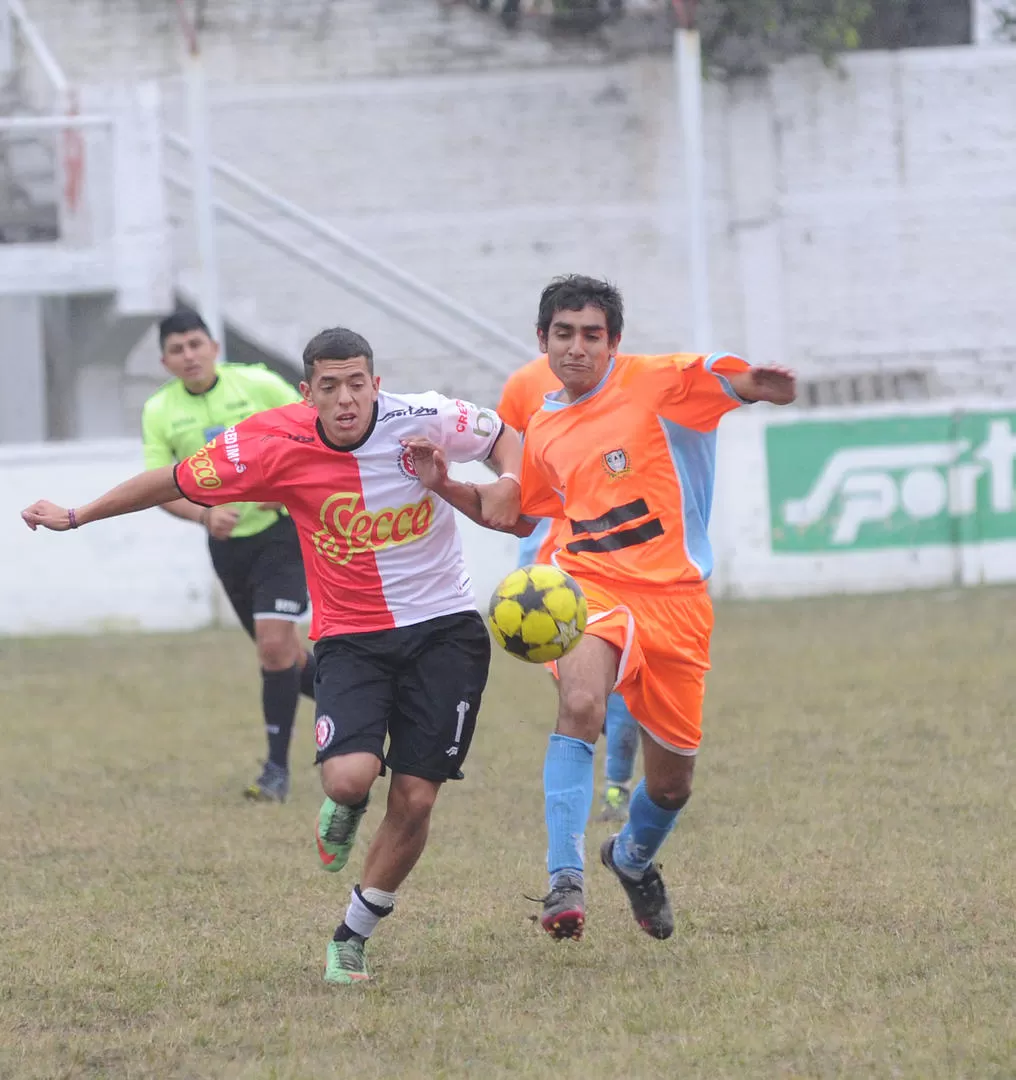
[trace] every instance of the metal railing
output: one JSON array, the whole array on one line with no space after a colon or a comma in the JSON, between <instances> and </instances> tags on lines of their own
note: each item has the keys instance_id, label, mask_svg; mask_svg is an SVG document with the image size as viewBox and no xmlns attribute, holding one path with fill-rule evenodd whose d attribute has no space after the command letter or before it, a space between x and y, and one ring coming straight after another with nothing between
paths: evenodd
<instances>
[{"instance_id":1,"label":"metal railing","mask_svg":"<svg viewBox=\"0 0 1016 1080\"><path fill-rule=\"evenodd\" d=\"M370 270L453 320L456 325L467 328L481 339L493 342L519 360L530 360L535 354L534 348L506 331L502 327L410 274L323 219L319 218L225 161L213 157L209 162L213 171L285 221L297 226L339 251L348 261ZM365 284L349 273L222 198L212 200L216 214L339 285L351 294L458 353L468 356L504 377L515 365L500 363L485 352L475 348L428 316L408 309L396 299ZM167 170L164 177L170 186L185 193L192 193L192 184L180 174ZM189 155L190 144L179 134L171 132L165 135L166 143L176 150Z\"/></svg>"},{"instance_id":2,"label":"metal railing","mask_svg":"<svg viewBox=\"0 0 1016 1080\"><path fill-rule=\"evenodd\" d=\"M107 239L113 233L113 143L116 128L111 116L79 115L77 94L34 22L30 19L21 0L4 0L3 6L9 18L9 79L7 85L8 111L13 107L15 115L0 116L0 242L58 242L70 246L85 246Z\"/></svg>"},{"instance_id":3,"label":"metal railing","mask_svg":"<svg viewBox=\"0 0 1016 1080\"><path fill-rule=\"evenodd\" d=\"M115 127L112 117L102 115L48 116L22 115L0 118L0 243L58 243L71 248L87 247L106 241L113 235L115 214L113 146Z\"/></svg>"},{"instance_id":4,"label":"metal railing","mask_svg":"<svg viewBox=\"0 0 1016 1080\"><path fill-rule=\"evenodd\" d=\"M46 44L43 36L27 14L21 0L6 0L6 5L15 29L15 49L21 54L16 58L17 89L26 107L32 111L53 112L65 112L70 106L70 84L65 74ZM34 63L24 63L24 56L30 57Z\"/></svg>"}]
</instances>

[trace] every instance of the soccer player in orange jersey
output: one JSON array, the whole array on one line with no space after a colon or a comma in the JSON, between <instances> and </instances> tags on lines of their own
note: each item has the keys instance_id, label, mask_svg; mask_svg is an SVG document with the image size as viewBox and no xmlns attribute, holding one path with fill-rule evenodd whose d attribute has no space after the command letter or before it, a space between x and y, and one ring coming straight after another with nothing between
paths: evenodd
<instances>
[{"instance_id":1,"label":"soccer player in orange jersey","mask_svg":"<svg viewBox=\"0 0 1016 1080\"><path fill-rule=\"evenodd\" d=\"M713 563L707 531L711 506L717 423L726 412L753 401L789 404L795 397L795 375L781 367L753 367L732 355L617 356L624 321L622 298L611 284L575 275L553 281L542 293L538 321L539 341L563 387L531 421L525 436L521 507L524 514L564 516L570 523L571 539L558 551L557 563L579 581L589 602L590 624L581 643L558 663L559 711L556 732L550 736L544 775L551 889L544 902L543 925L556 938L581 936L585 917L582 838L592 801L593 746L601 729L608 695L617 686L641 726L645 776L632 795L628 823L601 847L601 860L625 888L638 925L651 936L667 939L673 931L673 914L654 858L688 800L698 746L713 613L706 585Z\"/></svg>"},{"instance_id":2,"label":"soccer player in orange jersey","mask_svg":"<svg viewBox=\"0 0 1016 1080\"><path fill-rule=\"evenodd\" d=\"M608 696L618 688L641 727L645 777L633 791L627 824L601 846L601 860L622 884L639 927L660 940L673 933L673 914L660 873L652 862L691 794L692 774L700 741L703 698L713 614L706 583L713 563L707 532L712 497L716 426L725 412L754 401L788 404L795 398L795 375L781 366L751 366L732 354L618 356L624 308L618 290L603 281L576 275L552 281L542 293L537 326L539 342L563 388L550 396L526 428L521 483L522 514L567 519L567 535L554 558L581 584L589 604L589 625L580 643L557 663L559 706L556 729L549 739L544 776L550 891L543 901L542 925L555 938L580 938L585 922L583 838L592 803L594 745L602 729ZM469 514L510 528L497 492L448 482L438 451L413 453L422 481Z\"/></svg>"},{"instance_id":3,"label":"soccer player in orange jersey","mask_svg":"<svg viewBox=\"0 0 1016 1080\"><path fill-rule=\"evenodd\" d=\"M638 725L620 693L612 693L608 699L604 727L606 742L605 769L605 790L596 820L621 824L626 820L639 739ZM531 419L542 408L547 394L560 391L562 384L551 369L547 355L542 355L513 372L504 385L497 410L503 421L524 436ZM568 522L562 518L543 518L529 536L521 538L519 544L519 566L551 562L557 548L568 541L560 539L568 533Z\"/></svg>"}]
</instances>

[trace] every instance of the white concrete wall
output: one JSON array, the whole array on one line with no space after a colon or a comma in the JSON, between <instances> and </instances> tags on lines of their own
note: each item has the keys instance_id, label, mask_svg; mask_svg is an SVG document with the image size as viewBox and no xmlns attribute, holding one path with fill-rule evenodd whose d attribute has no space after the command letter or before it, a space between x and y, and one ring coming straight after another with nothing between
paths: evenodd
<instances>
[{"instance_id":1,"label":"white concrete wall","mask_svg":"<svg viewBox=\"0 0 1016 1080\"><path fill-rule=\"evenodd\" d=\"M130 439L99 442L52 443L37 447L0 447L0 473L3 477L4 511L0 518L0 547L3 551L0 592L6 598L0 614L0 633L20 634L114 630L183 630L211 624L215 613L213 579L200 529L155 510L95 524L74 533L31 532L19 518L20 509L43 497L70 506L85 502L142 469L140 446Z\"/></svg>"},{"instance_id":2,"label":"white concrete wall","mask_svg":"<svg viewBox=\"0 0 1016 1080\"><path fill-rule=\"evenodd\" d=\"M1016 19L1016 2L1012 0L971 0L973 22L972 39L975 44L982 45L998 43L1005 40L1013 40L1011 33L1008 38L1004 32L1002 16L1007 15L1012 19Z\"/></svg>"},{"instance_id":3,"label":"white concrete wall","mask_svg":"<svg viewBox=\"0 0 1016 1080\"><path fill-rule=\"evenodd\" d=\"M426 1L354 0L332 7L333 22L318 23L319 3L211 0L205 40L213 80L213 144L221 155L452 295L485 311L518 336L529 337L539 289L553 273L578 270L610 276L623 286L630 308L626 347L651 350L679 347L689 332L680 185L669 60L659 57L609 63L590 46L565 52L527 35L509 36L490 18ZM811 374L919 367L933 370L945 392L1004 393L1016 385L1016 314L1008 283L1016 257L1016 47L989 46L848 55L833 70L807 59L781 66L768 79L706 86L710 256L716 345L760 360L785 359ZM412 390L429 384L489 402L497 395L499 376L461 361L228 225L220 232L225 301L292 342L339 321L361 328L375 343L387 384ZM178 68L179 35L168 7L118 0L31 0L31 8L61 60L81 80L133 74L164 76L169 123L181 124L172 75ZM177 269L193 271L195 249L184 203L175 199ZM301 243L358 274L354 265L299 233Z\"/></svg>"},{"instance_id":4,"label":"white concrete wall","mask_svg":"<svg viewBox=\"0 0 1016 1080\"><path fill-rule=\"evenodd\" d=\"M785 359L812 374L918 367L933 370L947 392L994 393L1016 386L1016 309L1008 297L1009 268L1016 262L1016 47L913 50L848 56L836 72L804 60L784 65L765 80L706 87L711 278L717 345L762 360ZM675 144L669 64L648 58L586 68L281 87L233 86L215 94L213 136L219 153L442 289L492 315L517 336L529 335L539 289L552 274L577 270L610 276L624 287L629 309L628 348L671 349L689 334L679 163ZM364 327L399 384L435 383L484 399L495 394L497 378L481 375L361 304L227 226L221 233L226 292L255 298L260 319L298 324L307 335L331 320ZM184 231L177 253L184 262L192 245Z\"/></svg>"},{"instance_id":5,"label":"white concrete wall","mask_svg":"<svg viewBox=\"0 0 1016 1080\"><path fill-rule=\"evenodd\" d=\"M1016 256L1016 48L956 48L851 56L843 80L801 61L775 71L771 84L774 130L779 132L779 199L788 354L796 364L862 366L867 360L901 364L925 358L965 392L994 389L993 377L1003 371L1010 384L1016 370L1016 313L1007 299L1006 278ZM979 385L962 384L973 376Z\"/></svg>"},{"instance_id":6,"label":"white concrete wall","mask_svg":"<svg viewBox=\"0 0 1016 1080\"><path fill-rule=\"evenodd\" d=\"M142 469L140 446L132 440L107 440L0 448L3 506L0 518L0 593L5 599L0 611L0 635L91 633L113 630L186 630L212 625L237 625L211 568L203 530L155 509L91 525L71 533L31 532L19 518L20 509L43 497L64 505L80 505ZM491 533L460 518L467 563L482 610L498 581L516 564L516 539ZM482 465L457 467L457 475L482 481L490 478Z\"/></svg>"},{"instance_id":7,"label":"white concrete wall","mask_svg":"<svg viewBox=\"0 0 1016 1080\"><path fill-rule=\"evenodd\" d=\"M630 349L672 349L690 327L682 301L689 294L679 230L680 170L671 133L673 116L668 65L645 61L580 70L416 77L382 82L362 80L325 87L223 89L215 98L212 136L218 153L308 209L333 222L419 277L486 314L537 350L533 328L539 291L554 274L578 271L609 277L623 285L632 316L626 342ZM306 337L325 325L341 321L362 330L373 343L389 384L419 390L429 384L483 401L495 401L503 378L463 361L280 256L265 257L260 245L231 226L220 231L223 277L228 295L256 297L258 317L271 322L298 321ZM741 345L738 272L725 237L726 181L720 160L710 164L712 276L727 349ZM296 230L287 231L308 247L357 274L356 265ZM710 125L722 128L722 95L709 97ZM278 153L259 151L250 141L254 131ZM392 288L368 272L361 279L390 292ZM182 233L181 259L193 242ZM508 371L514 362L491 350Z\"/></svg>"}]
</instances>

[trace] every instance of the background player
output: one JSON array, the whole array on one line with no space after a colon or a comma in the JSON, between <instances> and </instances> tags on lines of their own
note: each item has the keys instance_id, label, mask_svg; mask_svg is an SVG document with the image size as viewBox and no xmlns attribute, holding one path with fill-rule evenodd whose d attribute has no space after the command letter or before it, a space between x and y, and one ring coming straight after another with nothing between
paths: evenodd
<instances>
[{"instance_id":1,"label":"background player","mask_svg":"<svg viewBox=\"0 0 1016 1080\"><path fill-rule=\"evenodd\" d=\"M469 748L489 667L490 641L476 607L452 509L424 488L405 442L422 436L456 461L487 460L503 478L488 487L513 519L518 513L519 437L493 413L434 393L399 396L380 392L369 344L353 331L337 328L314 337L304 352L306 379L301 388L308 402L271 410L243 421L178 465L138 475L75 512L41 500L22 512L27 525L59 531L170 501L175 494L203 502L280 500L289 508L300 535L313 602L312 636L317 642L316 739L325 799L319 815L317 845L324 868L335 871L345 866L374 781L389 767L392 773L385 816L367 852L361 878L329 946L325 979L340 984L368 979L364 945L381 918L392 912L396 892L424 850L433 806L444 780L457 779Z\"/></svg>"},{"instance_id":2,"label":"background player","mask_svg":"<svg viewBox=\"0 0 1016 1080\"><path fill-rule=\"evenodd\" d=\"M605 789L597 821L623 823L626 818L638 744L638 727L621 694L615 693L608 698L605 721L606 750L605 767ZM506 381L498 407L498 413L505 422L524 435L532 416L542 408L546 394L561 390L561 383L551 370L547 356L543 355L517 369ZM529 536L519 540L519 566L551 562L560 538L567 529L567 522L558 518L543 518Z\"/></svg>"},{"instance_id":3,"label":"background player","mask_svg":"<svg viewBox=\"0 0 1016 1080\"><path fill-rule=\"evenodd\" d=\"M261 671L262 705L268 752L260 775L244 790L248 798L284 802L289 790L289 751L300 692L313 699L314 660L304 647L298 625L307 611L307 590L298 539L292 522L281 504L234 503L208 508L178 498L162 507L173 516L205 526L212 565L243 628L255 642ZM147 399L142 416L145 468L158 469L184 460L233 425L261 411L301 400L297 389L262 365L218 364L219 348L201 317L192 310L180 310L162 320L158 328L163 364L173 378Z\"/></svg>"}]
</instances>

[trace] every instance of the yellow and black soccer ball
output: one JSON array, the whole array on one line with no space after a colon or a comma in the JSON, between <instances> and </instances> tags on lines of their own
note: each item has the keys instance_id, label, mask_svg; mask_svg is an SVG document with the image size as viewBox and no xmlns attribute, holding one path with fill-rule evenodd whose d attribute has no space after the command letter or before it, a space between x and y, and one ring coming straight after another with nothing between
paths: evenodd
<instances>
[{"instance_id":1,"label":"yellow and black soccer ball","mask_svg":"<svg viewBox=\"0 0 1016 1080\"><path fill-rule=\"evenodd\" d=\"M514 656L532 663L544 663L559 659L577 644L585 630L587 619L586 600L578 584L571 576L552 565L534 564L512 571L498 586L491 598L489 609L489 622L494 638L501 647Z\"/></svg>"}]
</instances>

